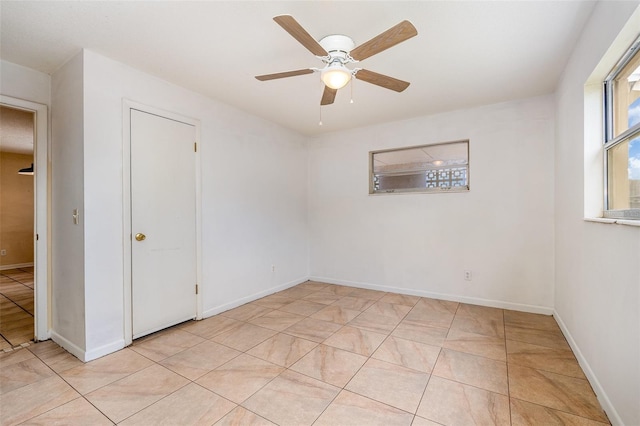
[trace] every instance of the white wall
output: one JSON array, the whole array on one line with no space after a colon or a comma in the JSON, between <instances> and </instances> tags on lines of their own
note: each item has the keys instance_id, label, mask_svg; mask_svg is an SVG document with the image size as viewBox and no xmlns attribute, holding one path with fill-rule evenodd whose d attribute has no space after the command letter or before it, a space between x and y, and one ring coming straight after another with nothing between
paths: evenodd
<instances>
[{"instance_id":1,"label":"white wall","mask_svg":"<svg viewBox=\"0 0 640 426\"><path fill-rule=\"evenodd\" d=\"M50 91L51 79L49 75L6 61L0 59L0 94L49 106L51 104Z\"/></svg>"},{"instance_id":2,"label":"white wall","mask_svg":"<svg viewBox=\"0 0 640 426\"><path fill-rule=\"evenodd\" d=\"M303 281L307 278L306 168L307 154L305 139L300 135L202 96L143 73L89 51L84 51L84 164L85 272L86 350L90 358L106 353L119 345L123 338L123 246L129 242L123 240L123 98L199 120L202 125L200 147L202 169L203 249L203 280L201 287L205 316L224 310L252 297ZM276 265L276 273L271 272L271 264Z\"/></svg>"},{"instance_id":3,"label":"white wall","mask_svg":"<svg viewBox=\"0 0 640 426\"><path fill-rule=\"evenodd\" d=\"M52 75L51 99L51 152L52 206L51 258L52 280L51 291L52 338L68 350L81 358L86 342L84 276L85 272L84 257L84 238L85 219L83 185L83 168L82 161L84 136L83 127L83 58L81 54L69 61ZM72 217L74 209L79 209L79 223L75 225Z\"/></svg>"},{"instance_id":4,"label":"white wall","mask_svg":"<svg viewBox=\"0 0 640 426\"><path fill-rule=\"evenodd\" d=\"M554 106L552 97L541 97L341 132L319 137L310 143L309 177L310 273L315 279L497 306L550 313L553 306L553 180ZM368 151L451 141L470 139L470 193L368 195ZM472 270L473 281L464 281L463 270Z\"/></svg>"},{"instance_id":5,"label":"white wall","mask_svg":"<svg viewBox=\"0 0 640 426\"><path fill-rule=\"evenodd\" d=\"M594 120L598 123L602 104L598 96L593 102L589 85L585 109L585 84L596 69L600 80L614 66L615 62L638 34L640 27L640 9L637 1L623 2L599 2L583 32L566 69L556 94L557 104L557 127L555 201L555 221L556 235L555 316L559 320L611 421L615 424L640 425L640 227L589 222L583 220L584 214L590 215L602 209L601 158L601 126L593 124ZM599 82L595 81L596 95L599 95ZM604 55L609 64L600 63ZM613 52L613 57L607 53L608 49Z\"/></svg>"}]
</instances>

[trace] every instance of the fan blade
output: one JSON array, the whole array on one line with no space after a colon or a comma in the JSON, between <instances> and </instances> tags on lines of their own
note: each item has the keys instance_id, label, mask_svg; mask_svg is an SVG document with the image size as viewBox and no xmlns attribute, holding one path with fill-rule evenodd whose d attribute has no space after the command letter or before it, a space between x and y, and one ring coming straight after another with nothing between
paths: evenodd
<instances>
[{"instance_id":1,"label":"fan blade","mask_svg":"<svg viewBox=\"0 0 640 426\"><path fill-rule=\"evenodd\" d=\"M313 70L309 69L303 69L299 70L277 73L257 76L255 78L261 81L265 81L270 80L291 77L301 75L310 74L314 72Z\"/></svg>"},{"instance_id":2,"label":"fan blade","mask_svg":"<svg viewBox=\"0 0 640 426\"><path fill-rule=\"evenodd\" d=\"M337 91L337 89L332 89L327 86L325 86L323 94L321 101L321 106L332 104L334 102Z\"/></svg>"},{"instance_id":3,"label":"fan blade","mask_svg":"<svg viewBox=\"0 0 640 426\"><path fill-rule=\"evenodd\" d=\"M398 92L404 91L411 83L404 81L397 79L381 74L370 71L364 69L360 69L355 75L358 80L362 80L369 83Z\"/></svg>"},{"instance_id":4,"label":"fan blade","mask_svg":"<svg viewBox=\"0 0 640 426\"><path fill-rule=\"evenodd\" d=\"M277 23L300 43L312 53L317 56L328 56L328 52L296 21L291 15L281 15L273 18L276 23Z\"/></svg>"},{"instance_id":5,"label":"fan blade","mask_svg":"<svg viewBox=\"0 0 640 426\"><path fill-rule=\"evenodd\" d=\"M360 61L381 52L402 42L417 35L417 31L411 22L405 20L368 41L357 47L350 52L350 56L354 59Z\"/></svg>"}]
</instances>

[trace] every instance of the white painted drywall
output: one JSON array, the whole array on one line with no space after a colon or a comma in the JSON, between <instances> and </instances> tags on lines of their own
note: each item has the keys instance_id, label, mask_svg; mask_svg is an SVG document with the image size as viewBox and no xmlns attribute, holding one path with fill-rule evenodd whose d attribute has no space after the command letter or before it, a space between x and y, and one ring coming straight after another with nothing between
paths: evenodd
<instances>
[{"instance_id":1,"label":"white painted drywall","mask_svg":"<svg viewBox=\"0 0 640 426\"><path fill-rule=\"evenodd\" d=\"M584 222L583 217L601 209L602 184L590 176L594 174L601 178L601 171L592 169L601 167L601 158L592 158L599 150L601 127L590 123L594 117L598 120L601 104L599 98L585 106L584 85L597 67L602 68L599 72L606 73L614 66L617 59L640 31L640 10L637 1L624 2L599 2L596 7L577 44L557 91L557 127L555 201L556 256L555 299L556 314L611 421L615 424L640 425L640 227ZM611 48L616 51L608 64L598 64ZM585 121L585 111L589 119Z\"/></svg>"},{"instance_id":2,"label":"white painted drywall","mask_svg":"<svg viewBox=\"0 0 640 426\"><path fill-rule=\"evenodd\" d=\"M84 140L83 123L83 58L81 53L69 61L52 75L51 98L51 127L52 231L51 239L52 277L51 309L52 317L52 338L75 355L82 359L86 347L85 300L84 228L85 220L83 182L83 144ZM79 223L74 225L73 216L74 208L79 211Z\"/></svg>"},{"instance_id":3,"label":"white painted drywall","mask_svg":"<svg viewBox=\"0 0 640 426\"><path fill-rule=\"evenodd\" d=\"M552 97L540 97L336 133L316 138L309 145L309 175L310 275L326 281L380 288L396 291L550 313L553 305L553 211L554 105ZM470 139L470 193L368 195L368 151L460 140ZM472 281L464 281L464 270L472 270Z\"/></svg>"},{"instance_id":4,"label":"white painted drywall","mask_svg":"<svg viewBox=\"0 0 640 426\"><path fill-rule=\"evenodd\" d=\"M123 245L129 242L123 240L123 98L201 121L202 205L203 281L201 287L205 315L211 315L251 297L285 285L293 285L307 278L307 173L307 151L305 139L296 133L138 71L89 51L84 51L84 167L85 269L86 351L93 357L111 351L123 338ZM272 263L277 270L271 273Z\"/></svg>"},{"instance_id":5,"label":"white painted drywall","mask_svg":"<svg viewBox=\"0 0 640 426\"><path fill-rule=\"evenodd\" d=\"M6 61L0 60L0 94L49 106L51 103L50 90L51 80L50 75Z\"/></svg>"}]
</instances>

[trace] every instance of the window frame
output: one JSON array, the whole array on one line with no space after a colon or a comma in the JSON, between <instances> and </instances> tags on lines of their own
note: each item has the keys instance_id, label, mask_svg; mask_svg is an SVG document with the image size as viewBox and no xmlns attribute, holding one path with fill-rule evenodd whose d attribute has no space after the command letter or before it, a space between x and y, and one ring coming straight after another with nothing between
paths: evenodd
<instances>
[{"instance_id":1,"label":"window frame","mask_svg":"<svg viewBox=\"0 0 640 426\"><path fill-rule=\"evenodd\" d=\"M369 195L409 194L428 194L451 193L462 193L470 191L470 139L459 140L418 145L370 151L369 152L369 172L368 176L369 184ZM424 172L431 170L451 169L457 167L466 167L466 185L462 186L453 187L419 188L412 188L396 190L384 190L376 191L374 181L375 172L374 171L374 155L382 153L393 152L445 145L466 143L466 164L456 165L448 165L438 166L424 170Z\"/></svg>"},{"instance_id":2,"label":"window frame","mask_svg":"<svg viewBox=\"0 0 640 426\"><path fill-rule=\"evenodd\" d=\"M604 189L603 210L603 217L615 219L640 219L640 208L621 209L615 210L609 208L609 160L608 162L609 151L626 141L630 141L640 136L640 123L628 128L616 136L614 124L615 116L615 106L614 81L627 65L638 55L640 55L640 35L638 35L631 45L605 78L602 83L603 103L603 142L602 149Z\"/></svg>"}]
</instances>

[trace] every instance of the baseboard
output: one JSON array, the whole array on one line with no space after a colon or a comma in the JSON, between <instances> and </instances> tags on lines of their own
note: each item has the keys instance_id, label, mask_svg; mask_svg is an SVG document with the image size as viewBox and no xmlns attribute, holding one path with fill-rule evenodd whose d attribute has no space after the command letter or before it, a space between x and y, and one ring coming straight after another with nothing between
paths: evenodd
<instances>
[{"instance_id":1,"label":"baseboard","mask_svg":"<svg viewBox=\"0 0 640 426\"><path fill-rule=\"evenodd\" d=\"M309 277L303 277L268 289L251 295L240 298L228 303L204 310L203 312L202 319L207 318L253 301L272 294L289 288L302 283L308 281Z\"/></svg>"},{"instance_id":2,"label":"baseboard","mask_svg":"<svg viewBox=\"0 0 640 426\"><path fill-rule=\"evenodd\" d=\"M0 265L0 271L3 270L17 269L20 268L33 267L34 265L34 263L32 262L30 263L26 263L7 265Z\"/></svg>"},{"instance_id":3,"label":"baseboard","mask_svg":"<svg viewBox=\"0 0 640 426\"><path fill-rule=\"evenodd\" d=\"M87 351L79 347L51 329L50 334L52 340L60 346L79 359L84 362L88 362L117 351L125 347L124 339L119 340L92 350Z\"/></svg>"},{"instance_id":4,"label":"baseboard","mask_svg":"<svg viewBox=\"0 0 640 426\"><path fill-rule=\"evenodd\" d=\"M553 314L553 308L541 306L479 298L430 292L426 291L388 286L384 286L366 283L332 279L324 277L311 276L308 280L327 283L382 291L437 299L471 304L512 310L549 315Z\"/></svg>"},{"instance_id":5,"label":"baseboard","mask_svg":"<svg viewBox=\"0 0 640 426\"><path fill-rule=\"evenodd\" d=\"M624 424L622 420L596 376L565 324L558 312L554 310L553 315L561 329L563 333L586 376L597 397L597 398L608 417L611 424L615 426L618 425L623 426Z\"/></svg>"},{"instance_id":6,"label":"baseboard","mask_svg":"<svg viewBox=\"0 0 640 426\"><path fill-rule=\"evenodd\" d=\"M86 362L85 357L85 350L79 347L62 336L57 333L53 330L50 330L51 339L60 346L70 353L75 356L82 361Z\"/></svg>"}]
</instances>

